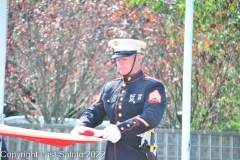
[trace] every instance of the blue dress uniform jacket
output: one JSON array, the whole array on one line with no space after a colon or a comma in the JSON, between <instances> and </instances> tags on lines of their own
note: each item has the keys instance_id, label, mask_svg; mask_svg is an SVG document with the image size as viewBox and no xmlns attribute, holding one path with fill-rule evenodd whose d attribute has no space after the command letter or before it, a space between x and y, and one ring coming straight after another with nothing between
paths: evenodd
<instances>
[{"instance_id":1,"label":"blue dress uniform jacket","mask_svg":"<svg viewBox=\"0 0 240 160\"><path fill-rule=\"evenodd\" d=\"M90 127L95 127L103 122L104 117L107 115L110 120L110 124L116 124L119 129L121 133L121 139L117 143L107 142L107 146L105 156L105 160L147 160L146 155L140 151L139 145L141 145L141 138L139 135L157 126L160 122L163 116L166 104L166 100L165 89L163 84L157 80L147 76L140 70L139 72L132 76L125 77L116 79L105 84L102 90L99 100L94 103L85 111L80 119L79 125Z\"/></svg>"}]
</instances>

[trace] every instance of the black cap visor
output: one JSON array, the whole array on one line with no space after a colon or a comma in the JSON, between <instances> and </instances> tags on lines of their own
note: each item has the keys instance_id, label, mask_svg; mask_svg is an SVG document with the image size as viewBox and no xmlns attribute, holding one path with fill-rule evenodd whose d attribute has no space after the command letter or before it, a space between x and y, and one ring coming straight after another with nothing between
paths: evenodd
<instances>
[{"instance_id":1,"label":"black cap visor","mask_svg":"<svg viewBox=\"0 0 240 160\"><path fill-rule=\"evenodd\" d=\"M111 58L115 58L128 57L134 54L137 54L137 51L116 51L118 52L114 52Z\"/></svg>"}]
</instances>

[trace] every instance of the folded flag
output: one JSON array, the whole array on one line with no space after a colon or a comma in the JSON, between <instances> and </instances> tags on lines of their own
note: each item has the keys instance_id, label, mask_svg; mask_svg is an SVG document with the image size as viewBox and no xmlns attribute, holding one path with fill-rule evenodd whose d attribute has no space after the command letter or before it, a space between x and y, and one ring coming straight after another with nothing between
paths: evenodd
<instances>
[{"instance_id":1,"label":"folded flag","mask_svg":"<svg viewBox=\"0 0 240 160\"><path fill-rule=\"evenodd\" d=\"M93 143L99 142L104 140L104 139L92 136L90 136L94 134L89 131L81 135L74 135L66 133L57 133L53 132L41 131L31 129L27 129L23 128L10 126L2 124L0 124L0 135L4 136L8 136L18 138L24 139L36 142L50 145L58 147L64 147L72 145L78 143L80 144Z\"/></svg>"}]
</instances>

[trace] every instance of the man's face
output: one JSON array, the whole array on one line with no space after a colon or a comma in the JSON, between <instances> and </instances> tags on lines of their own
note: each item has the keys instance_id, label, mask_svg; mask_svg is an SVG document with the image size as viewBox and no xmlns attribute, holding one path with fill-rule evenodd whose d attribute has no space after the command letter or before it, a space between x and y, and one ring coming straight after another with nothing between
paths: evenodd
<instances>
[{"instance_id":1,"label":"man's face","mask_svg":"<svg viewBox=\"0 0 240 160\"><path fill-rule=\"evenodd\" d=\"M118 72L122 75L125 75L129 73L131 69L134 59L134 58L133 54L132 56L117 58L116 59L117 68Z\"/></svg>"}]
</instances>

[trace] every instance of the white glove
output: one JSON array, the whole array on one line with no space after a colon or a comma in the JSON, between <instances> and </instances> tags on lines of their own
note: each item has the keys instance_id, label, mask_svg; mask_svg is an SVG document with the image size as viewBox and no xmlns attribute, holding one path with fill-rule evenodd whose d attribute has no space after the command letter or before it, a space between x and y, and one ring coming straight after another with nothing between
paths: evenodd
<instances>
[{"instance_id":1,"label":"white glove","mask_svg":"<svg viewBox=\"0 0 240 160\"><path fill-rule=\"evenodd\" d=\"M103 132L102 130L98 130L93 128L82 126L78 126L74 128L70 133L70 134L75 135L86 135L86 133L89 134L89 133L91 134L86 136L102 137L103 136Z\"/></svg>"},{"instance_id":2,"label":"white glove","mask_svg":"<svg viewBox=\"0 0 240 160\"><path fill-rule=\"evenodd\" d=\"M117 126L115 125L109 125L111 126L107 126L103 131L103 135L101 136L109 141L113 142L111 143L116 143L121 138L121 134Z\"/></svg>"}]
</instances>

